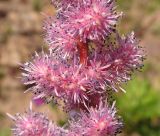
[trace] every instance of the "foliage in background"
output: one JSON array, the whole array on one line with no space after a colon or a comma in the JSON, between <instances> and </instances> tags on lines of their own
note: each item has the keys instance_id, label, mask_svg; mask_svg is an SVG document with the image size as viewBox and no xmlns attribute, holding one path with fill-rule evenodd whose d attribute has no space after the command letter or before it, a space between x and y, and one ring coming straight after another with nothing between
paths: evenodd
<instances>
[{"instance_id":1,"label":"foliage in background","mask_svg":"<svg viewBox=\"0 0 160 136\"><path fill-rule=\"evenodd\" d=\"M154 89L150 84L147 79L146 79L138 77L137 78L129 82L129 83L126 87L127 92L125 95L123 94L117 97L116 96L117 101L117 105L119 108L120 113L124 119L126 131L128 131L128 133L131 133L136 131L140 133L143 136L159 136L160 134L160 125L159 127L160 119L160 104L159 97L160 95L158 91L154 90Z\"/></svg>"},{"instance_id":2,"label":"foliage in background","mask_svg":"<svg viewBox=\"0 0 160 136\"><path fill-rule=\"evenodd\" d=\"M34 0L32 1L33 3L32 2L34 10L38 12L41 11L41 10L43 6L43 2L39 0Z\"/></svg>"},{"instance_id":3,"label":"foliage in background","mask_svg":"<svg viewBox=\"0 0 160 136\"><path fill-rule=\"evenodd\" d=\"M2 130L0 130L0 136L11 136L11 132L10 128L6 128Z\"/></svg>"},{"instance_id":4,"label":"foliage in background","mask_svg":"<svg viewBox=\"0 0 160 136\"><path fill-rule=\"evenodd\" d=\"M151 13L160 8L160 0L151 0L153 1L149 0L140 0L142 1L136 0L117 0L117 2L120 8L124 10L128 10L132 8L130 7L134 7L133 6L136 2L139 7L139 9L144 8L142 10L148 13Z\"/></svg>"}]
</instances>

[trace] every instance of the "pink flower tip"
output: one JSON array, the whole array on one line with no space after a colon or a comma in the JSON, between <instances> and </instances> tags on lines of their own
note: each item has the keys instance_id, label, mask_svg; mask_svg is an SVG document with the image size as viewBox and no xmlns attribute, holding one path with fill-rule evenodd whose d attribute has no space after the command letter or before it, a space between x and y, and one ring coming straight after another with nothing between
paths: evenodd
<instances>
[{"instance_id":1,"label":"pink flower tip","mask_svg":"<svg viewBox=\"0 0 160 136\"><path fill-rule=\"evenodd\" d=\"M110 107L105 105L101 103L100 104L98 107L94 108L90 108L89 107L88 112L81 112L79 119L75 121L73 119L71 122L71 128L70 126L71 132L75 133L75 135L76 136L76 134L80 134L80 136L114 136L119 133L120 133L123 126L123 124L120 120L120 118L116 116L116 112L117 112L115 108L115 103Z\"/></svg>"},{"instance_id":2,"label":"pink flower tip","mask_svg":"<svg viewBox=\"0 0 160 136\"><path fill-rule=\"evenodd\" d=\"M65 18L66 19L66 23L65 26L69 28L72 33L74 33L74 35L80 37L80 39L84 42L86 42L87 39L97 41L105 40L107 36L111 33L115 31L115 27L120 16L122 16L122 13L117 13L115 9L115 1L113 0L79 0L76 5L74 4L70 4L70 7L63 13L62 14Z\"/></svg>"},{"instance_id":3,"label":"pink flower tip","mask_svg":"<svg viewBox=\"0 0 160 136\"><path fill-rule=\"evenodd\" d=\"M12 132L14 136L60 136L64 134L65 134L65 130L61 128L58 127L50 121L49 120L43 113L36 112L32 111L32 104L31 102L29 110L22 114L18 113L14 116L13 116L8 113L6 114L14 121L14 125L12 129Z\"/></svg>"}]
</instances>

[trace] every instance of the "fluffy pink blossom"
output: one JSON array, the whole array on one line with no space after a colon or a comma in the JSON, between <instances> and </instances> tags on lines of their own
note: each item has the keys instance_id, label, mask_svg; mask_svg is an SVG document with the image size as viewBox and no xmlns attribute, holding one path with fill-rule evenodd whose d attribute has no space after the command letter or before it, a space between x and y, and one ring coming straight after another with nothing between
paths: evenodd
<instances>
[{"instance_id":1,"label":"fluffy pink blossom","mask_svg":"<svg viewBox=\"0 0 160 136\"><path fill-rule=\"evenodd\" d=\"M55 48L57 52L62 52L62 55L65 56L71 56L75 53L77 52L77 39L74 38L72 33L68 32L68 30L63 25L63 20L57 20L57 19L53 17L50 17L45 20L43 29L44 29L45 40L49 46L49 47L51 50L55 50Z\"/></svg>"},{"instance_id":2,"label":"fluffy pink blossom","mask_svg":"<svg viewBox=\"0 0 160 136\"><path fill-rule=\"evenodd\" d=\"M50 121L48 119L43 113L36 112L32 111L32 103L30 106L30 109L23 114L18 113L14 116L13 116L9 114L8 115L14 122L15 123L12 129L13 135L16 136L61 136L64 132L65 134L65 130L62 130L64 129L58 127L55 125Z\"/></svg>"},{"instance_id":3,"label":"fluffy pink blossom","mask_svg":"<svg viewBox=\"0 0 160 136\"><path fill-rule=\"evenodd\" d=\"M66 110L79 107L79 108L84 109L88 106L94 106L101 101L101 97L106 95L105 94L105 87L102 88L101 82L97 79L98 74L98 72L96 76L92 74L91 70L88 69L91 67L87 66L79 65L79 63L74 60L69 60L67 61L62 58L58 57L53 53L52 52L49 56L43 53L40 55L38 54L34 57L32 62L25 63L22 67L23 71L22 76L22 81L23 81L25 85L29 85L29 89L26 91L31 91L35 94L34 95L33 99L36 104L41 104L45 101L47 102L60 99L64 101L66 105ZM103 79L103 77L99 77L99 79Z\"/></svg>"},{"instance_id":4,"label":"fluffy pink blossom","mask_svg":"<svg viewBox=\"0 0 160 136\"><path fill-rule=\"evenodd\" d=\"M105 47L100 50L96 52L93 52L93 55L90 55L90 62L88 67L89 68L85 70L86 75L90 81L90 85L98 87L104 89L107 87L114 89L115 91L119 91L117 90L120 89L124 91L121 87L122 83L127 81L130 80L132 72L141 68L142 68L143 64L144 55L144 51L139 47L138 42L135 38L134 33L132 33L125 37L123 37L117 36L118 44L119 45L111 45L111 46L107 48Z\"/></svg>"},{"instance_id":5,"label":"fluffy pink blossom","mask_svg":"<svg viewBox=\"0 0 160 136\"><path fill-rule=\"evenodd\" d=\"M69 62L64 60L63 58L57 60L55 55L54 57L54 53L52 53L48 56L48 55L42 53L41 55L36 54L32 62L25 63L22 67L23 71L22 76L22 80L26 85L30 85L30 88L26 91L31 90L35 95L34 99L44 98L48 100L53 100L53 97L59 98L63 100L63 99L67 99L68 100L73 101L76 103L84 102L87 98L87 84L88 80L87 79L83 73L82 65L78 65L77 63L73 61Z\"/></svg>"},{"instance_id":6,"label":"fluffy pink blossom","mask_svg":"<svg viewBox=\"0 0 160 136\"><path fill-rule=\"evenodd\" d=\"M64 12L63 15L64 16L66 20L64 21L67 22L63 25L67 28L76 36L74 37L80 37L81 41L86 42L87 39L92 40L97 40L99 41L103 39L104 41L108 35L115 30L115 27L117 23L118 19L121 15L121 14L116 13L115 3L114 0L79 0L76 5L72 4L71 4L69 9Z\"/></svg>"},{"instance_id":7,"label":"fluffy pink blossom","mask_svg":"<svg viewBox=\"0 0 160 136\"><path fill-rule=\"evenodd\" d=\"M118 43L117 47L110 46L108 49L104 49L100 52L95 52L87 59L89 60L88 65L80 65L75 56L74 60L66 60L60 57L58 57L52 53L49 56L44 54L38 55L34 58L33 62L26 63L23 67L24 73L22 74L23 78L23 81L25 85L31 84L32 86L30 89L36 94L34 99L45 98L51 101L54 97L59 98L67 103L79 104L82 103L85 105L90 99L90 94L104 93L107 88L111 88L117 91L120 89L124 91L121 87L121 84L129 80L133 71L142 67L142 64L144 55L143 50L139 48L138 43L135 38L133 33L124 38L118 37Z\"/></svg>"},{"instance_id":8,"label":"fluffy pink blossom","mask_svg":"<svg viewBox=\"0 0 160 136\"><path fill-rule=\"evenodd\" d=\"M101 41L105 40L108 35L114 31L119 17L121 16L121 14L117 14L115 10L115 4L114 0L77 0L79 1L71 0L67 0L55 1L53 0L52 3L59 9L58 12L58 18L53 17L49 17L49 18L45 20L44 26L45 34L44 32L46 42L49 44L50 49L55 49L57 47L58 51L62 51L64 56L73 55L77 50L77 45L79 41L83 42L87 42L89 40L93 40L100 43Z\"/></svg>"},{"instance_id":9,"label":"fluffy pink blossom","mask_svg":"<svg viewBox=\"0 0 160 136\"><path fill-rule=\"evenodd\" d=\"M86 106L93 106L98 105L96 104L100 102L102 96L104 96L105 90L105 88L100 88L96 82L92 80L88 73L86 74L88 67L86 66L81 65L76 61L76 57L75 56L75 60L69 60L67 61L62 58L58 57L53 53L52 52L49 56L43 53L41 55L37 54L36 55L33 59L32 62L25 63L22 67L23 71L22 76L22 81L23 81L25 85L29 85L29 89L26 91L32 91L34 95L33 100L37 105L42 104L44 101L47 102L55 100L62 100L65 102L66 110L79 107L85 109Z\"/></svg>"},{"instance_id":10,"label":"fluffy pink blossom","mask_svg":"<svg viewBox=\"0 0 160 136\"><path fill-rule=\"evenodd\" d=\"M35 95L36 95L35 99L44 98L45 98L47 94L48 96L52 97L53 93L57 95L56 89L57 83L59 80L59 76L56 76L60 74L58 70L57 71L57 66L58 60L54 59L52 59L53 55L52 54L48 55L47 55L43 53L40 55L36 53L35 57L33 58L33 62L28 62L21 66L24 71L22 74L22 81L23 81L25 85L31 85L29 89L26 91L32 90ZM55 80L56 82L54 82Z\"/></svg>"},{"instance_id":11,"label":"fluffy pink blossom","mask_svg":"<svg viewBox=\"0 0 160 136\"><path fill-rule=\"evenodd\" d=\"M89 108L88 110L90 111L86 112L81 112L79 119L74 120L71 120L70 125L70 130L73 134L73 136L114 136L120 132L123 126L122 122L121 122L119 117L117 117L116 112L117 112L114 106L115 106L113 102L112 108L101 103L100 104L98 107L94 108Z\"/></svg>"}]
</instances>

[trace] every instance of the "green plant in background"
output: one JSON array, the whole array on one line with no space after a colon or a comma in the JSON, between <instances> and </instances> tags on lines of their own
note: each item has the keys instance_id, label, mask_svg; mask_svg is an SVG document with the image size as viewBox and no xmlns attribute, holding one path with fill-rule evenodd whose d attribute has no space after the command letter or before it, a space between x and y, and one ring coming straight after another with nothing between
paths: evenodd
<instances>
[{"instance_id":1,"label":"green plant in background","mask_svg":"<svg viewBox=\"0 0 160 136\"><path fill-rule=\"evenodd\" d=\"M117 0L119 7L123 9L124 10L128 10L132 8L135 3L139 3L136 5L143 6L142 10L147 12L148 13L153 12L160 8L160 0L141 0L143 1L135 0Z\"/></svg>"},{"instance_id":2,"label":"green plant in background","mask_svg":"<svg viewBox=\"0 0 160 136\"><path fill-rule=\"evenodd\" d=\"M160 136L160 127L159 123L160 123L158 119L160 119L160 104L159 97L160 95L158 91L154 90L154 89L150 84L147 79L145 79L141 77L142 78L137 78L131 81L130 82L126 88L127 92L126 95L123 95L116 97L117 101L117 104L120 110L120 113L124 119L126 130L129 133L135 132L136 131L140 133L141 135L146 136Z\"/></svg>"},{"instance_id":3,"label":"green plant in background","mask_svg":"<svg viewBox=\"0 0 160 136\"><path fill-rule=\"evenodd\" d=\"M5 128L2 130L0 130L0 136L10 136L11 134L11 132L10 128Z\"/></svg>"},{"instance_id":4,"label":"green plant in background","mask_svg":"<svg viewBox=\"0 0 160 136\"><path fill-rule=\"evenodd\" d=\"M160 0L153 0L147 4L148 6L147 7L147 11L150 12L148 13L153 12L160 8Z\"/></svg>"},{"instance_id":5,"label":"green plant in background","mask_svg":"<svg viewBox=\"0 0 160 136\"><path fill-rule=\"evenodd\" d=\"M117 2L120 8L124 10L129 10L131 8L133 1L134 0L117 0Z\"/></svg>"},{"instance_id":6,"label":"green plant in background","mask_svg":"<svg viewBox=\"0 0 160 136\"><path fill-rule=\"evenodd\" d=\"M43 2L39 0L33 0L32 2L34 10L38 12L41 11L41 10L43 6Z\"/></svg>"}]
</instances>

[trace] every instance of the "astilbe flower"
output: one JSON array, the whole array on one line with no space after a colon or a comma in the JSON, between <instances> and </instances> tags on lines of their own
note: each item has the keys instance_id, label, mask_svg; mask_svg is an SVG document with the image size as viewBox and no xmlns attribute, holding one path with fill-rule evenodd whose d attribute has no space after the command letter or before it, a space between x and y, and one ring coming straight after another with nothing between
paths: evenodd
<instances>
[{"instance_id":1,"label":"astilbe flower","mask_svg":"<svg viewBox=\"0 0 160 136\"><path fill-rule=\"evenodd\" d=\"M14 127L13 125L12 131L14 136L62 136L63 132L64 134L66 133L64 129L58 127L50 121L49 120L43 113L37 112L32 111L32 105L31 103L29 110L22 114L18 113L14 116L13 116L9 114L8 115L14 122Z\"/></svg>"},{"instance_id":2,"label":"astilbe flower","mask_svg":"<svg viewBox=\"0 0 160 136\"><path fill-rule=\"evenodd\" d=\"M102 50L98 52L94 52L88 59L90 60L88 65L84 66L79 64L78 58L75 57L74 60L66 60L62 57L52 53L49 56L45 54L39 55L37 54L33 60L33 62L26 63L23 67L24 71L23 76L23 82L26 84L30 84L33 86L29 89L31 90L36 94L35 99L40 98L46 98L51 101L55 97L62 99L66 104L70 103L77 104L82 103L86 105L90 99L90 96L94 96L96 94L101 93L103 94L107 88L111 88L117 91L120 89L124 91L121 87L122 83L130 80L131 75L134 70L141 68L143 60L144 55L143 50L139 48L138 43L134 36L134 33L131 34L123 38L117 36L118 42L117 47L111 46L107 49L102 47Z\"/></svg>"},{"instance_id":3,"label":"astilbe flower","mask_svg":"<svg viewBox=\"0 0 160 136\"><path fill-rule=\"evenodd\" d=\"M134 32L133 32L125 37L120 37L118 34L117 37L118 42L117 45L112 45L108 48L104 47L100 50L93 52L90 56L90 64L85 71L85 73L88 78L91 82L91 86L95 86L105 90L107 86L108 87L113 89L117 92L120 88L123 92L124 91L121 87L122 83L127 81L130 80L132 72L139 69L143 67L144 53L144 52L142 48L140 48L138 44L139 44L135 37Z\"/></svg>"},{"instance_id":4,"label":"astilbe flower","mask_svg":"<svg viewBox=\"0 0 160 136\"><path fill-rule=\"evenodd\" d=\"M72 101L75 103L83 102L87 99L85 86L87 85L87 80L81 69L82 66L75 63L67 63L63 58L59 59L58 57L56 60L56 57L53 52L49 55L43 54L45 53L40 54L40 55L36 53L35 57L34 57L32 62L25 63L22 67L23 71L22 76L22 81L23 81L25 85L30 85L26 92L32 90L35 95L34 100L41 99L45 99L48 101L53 100L53 97L59 98L64 100L67 101L67 100Z\"/></svg>"},{"instance_id":5,"label":"astilbe flower","mask_svg":"<svg viewBox=\"0 0 160 136\"><path fill-rule=\"evenodd\" d=\"M34 95L33 99L38 105L44 102L48 102L61 99L60 100L64 101L66 105L65 110L73 109L78 107L84 109L88 106L96 106L100 101L102 97L106 98L105 93L106 95L104 88L103 89L98 86L96 87L95 81L89 80L89 75L87 71L87 68L82 65L79 65L76 59L72 61L71 60L67 61L62 58L56 54L52 53L48 55L43 53L39 54L35 53L37 54L33 58L32 62L25 63L22 67L23 71L22 76L22 80L25 85L29 85L29 88L25 91L32 91Z\"/></svg>"},{"instance_id":6,"label":"astilbe flower","mask_svg":"<svg viewBox=\"0 0 160 136\"><path fill-rule=\"evenodd\" d=\"M98 106L95 108L92 107L88 109L88 112L84 112L82 111L79 116L79 119L72 119L70 122L70 131L72 132L73 136L113 136L119 133L123 125L120 120L121 120L116 114L115 103L113 103L111 107L108 106L102 103L100 103L99 106Z\"/></svg>"},{"instance_id":7,"label":"astilbe flower","mask_svg":"<svg viewBox=\"0 0 160 136\"><path fill-rule=\"evenodd\" d=\"M86 78L81 69L81 65L77 65L77 63L73 61L73 63L69 63L62 58L60 59L55 59L54 52L49 55L43 53L40 55L36 54L32 62L25 63L22 67L24 71L22 74L22 81L27 85L31 85L28 90L32 90L35 95L34 99L43 98L49 100L53 100L53 96L64 100L74 101L74 103L84 102L87 98L87 90L85 89L87 85L88 80Z\"/></svg>"},{"instance_id":8,"label":"astilbe flower","mask_svg":"<svg viewBox=\"0 0 160 136\"><path fill-rule=\"evenodd\" d=\"M70 56L74 55L72 54L77 51L77 47L78 41L88 42L86 41L88 40L92 40L100 43L101 41L105 40L108 35L114 31L119 17L121 16L121 13L116 13L115 3L114 0L77 0L79 1L71 0L54 1L54 0L52 2L54 6L58 8L59 9L57 14L58 18L53 17L49 17L44 23L44 27L43 27L45 34L44 32L46 42L47 42L50 47L50 49L54 49L56 48L64 53L64 56Z\"/></svg>"},{"instance_id":9,"label":"astilbe flower","mask_svg":"<svg viewBox=\"0 0 160 136\"><path fill-rule=\"evenodd\" d=\"M24 71L22 74L22 81L23 81L25 85L32 85L26 92L32 89L36 96L37 95L36 99L39 98L43 98L47 95L52 96L52 93L56 93L57 95L56 89L54 92L49 90L54 90L54 88L52 88L51 88L55 82L53 82L54 80L58 81L59 77L57 77L53 75L58 75L56 68L57 66L57 60L55 59L51 59L52 55L47 55L43 53L40 55L36 53L35 57L33 58L33 62L28 62L23 65L22 65L21 69L25 70ZM51 82L52 80L52 85L50 84ZM56 84L54 84L54 86L55 88ZM42 91L46 91L45 93Z\"/></svg>"},{"instance_id":10,"label":"astilbe flower","mask_svg":"<svg viewBox=\"0 0 160 136\"><path fill-rule=\"evenodd\" d=\"M50 17L46 19L44 23L43 30L44 28L44 35L46 43L49 45L50 49L51 50L55 50L55 48L57 52L61 52L64 54L61 54L65 57L69 56L73 56L73 54L77 52L77 42L75 38L74 39L73 34L69 33L67 29L61 24L63 24L63 20L59 20L54 17Z\"/></svg>"},{"instance_id":11,"label":"astilbe flower","mask_svg":"<svg viewBox=\"0 0 160 136\"><path fill-rule=\"evenodd\" d=\"M88 40L86 39L91 40L98 41L105 40L107 36L115 30L115 27L117 23L118 19L121 15L121 13L116 13L115 7L114 0L79 0L77 3L77 5L73 4L71 4L70 8L63 13L63 15L65 18L64 22L65 20L64 26L70 30L70 32L74 34L76 36L74 37L79 37L81 41L85 42Z\"/></svg>"},{"instance_id":12,"label":"astilbe flower","mask_svg":"<svg viewBox=\"0 0 160 136\"><path fill-rule=\"evenodd\" d=\"M69 62L60 57L56 57L59 55L52 53L50 55L44 54L43 52L40 54L36 54L32 62L25 63L22 67L23 71L22 76L22 81L23 81L25 85L29 85L29 88L25 91L32 91L34 95L33 99L38 105L44 102L48 102L53 101L59 99L65 102L65 110L68 111L69 109L73 109L78 107L84 109L88 106L96 106L100 101L103 95L104 99L108 96L105 97L105 91L100 88L96 87L94 82L92 83L88 78L84 71L87 70L82 65L78 65L76 61L76 60L71 61L71 59Z\"/></svg>"}]
</instances>

